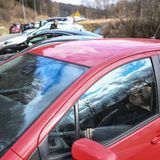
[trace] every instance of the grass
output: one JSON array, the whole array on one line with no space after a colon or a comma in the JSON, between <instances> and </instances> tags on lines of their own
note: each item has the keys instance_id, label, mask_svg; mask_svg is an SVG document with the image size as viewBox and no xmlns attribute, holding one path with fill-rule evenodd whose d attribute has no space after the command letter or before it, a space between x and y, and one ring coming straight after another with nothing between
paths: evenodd
<instances>
[{"instance_id":1,"label":"grass","mask_svg":"<svg viewBox=\"0 0 160 160\"><path fill-rule=\"evenodd\" d=\"M9 30L3 26L0 26L0 36L4 35L9 34Z\"/></svg>"},{"instance_id":2,"label":"grass","mask_svg":"<svg viewBox=\"0 0 160 160\"><path fill-rule=\"evenodd\" d=\"M116 19L96 19L94 20L87 20L79 22L79 24L83 25L87 30L92 31L93 31L99 27L102 27L104 25L113 24L118 22L118 20Z\"/></svg>"}]
</instances>

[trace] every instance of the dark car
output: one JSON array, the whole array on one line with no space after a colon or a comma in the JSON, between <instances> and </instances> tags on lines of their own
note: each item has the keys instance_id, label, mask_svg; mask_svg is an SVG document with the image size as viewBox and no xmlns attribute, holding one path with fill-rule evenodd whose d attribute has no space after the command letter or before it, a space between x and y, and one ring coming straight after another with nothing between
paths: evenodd
<instances>
[{"instance_id":1,"label":"dark car","mask_svg":"<svg viewBox=\"0 0 160 160\"><path fill-rule=\"evenodd\" d=\"M51 22L56 20L59 21L63 21L64 22L69 20L69 18L67 17L52 17L54 18L50 18L45 21Z\"/></svg>"},{"instance_id":2,"label":"dark car","mask_svg":"<svg viewBox=\"0 0 160 160\"><path fill-rule=\"evenodd\" d=\"M21 52L25 52L31 49L42 46L52 44L58 42L64 42L71 41L86 40L91 40L102 39L100 38L89 36L78 36L75 35L71 36L61 36L48 39L37 43L33 45L28 47Z\"/></svg>"},{"instance_id":3,"label":"dark car","mask_svg":"<svg viewBox=\"0 0 160 160\"><path fill-rule=\"evenodd\" d=\"M63 43L64 42L37 47L26 52L21 53L0 65L0 159L5 160L107 160L125 160L160 160L160 154L160 71L160 40L134 39L113 39L97 40L78 41Z\"/></svg>"},{"instance_id":4,"label":"dark car","mask_svg":"<svg viewBox=\"0 0 160 160\"><path fill-rule=\"evenodd\" d=\"M65 36L77 35L82 36L91 36L99 38L101 38L104 36L88 31L84 31L73 29L56 29L52 30L44 29L45 30L41 30L33 34L34 35L40 34L44 34L49 33L47 34L51 34L55 35L52 37Z\"/></svg>"},{"instance_id":5,"label":"dark car","mask_svg":"<svg viewBox=\"0 0 160 160\"><path fill-rule=\"evenodd\" d=\"M22 31L25 31L29 29L34 29L34 23L28 23L24 24L21 24L21 27Z\"/></svg>"},{"instance_id":6,"label":"dark car","mask_svg":"<svg viewBox=\"0 0 160 160\"><path fill-rule=\"evenodd\" d=\"M30 37L24 42L19 44L17 44L6 46L0 49L0 55L3 55L7 53L15 53L19 52L28 47L32 45L45 40L48 39L56 37L65 36L70 36L77 35L79 36L92 37L87 39L96 38L102 38L102 36L95 34L91 32L86 31L72 30L55 29L53 30L42 30ZM81 39L83 39L82 37ZM85 37L84 39L86 39Z\"/></svg>"}]
</instances>

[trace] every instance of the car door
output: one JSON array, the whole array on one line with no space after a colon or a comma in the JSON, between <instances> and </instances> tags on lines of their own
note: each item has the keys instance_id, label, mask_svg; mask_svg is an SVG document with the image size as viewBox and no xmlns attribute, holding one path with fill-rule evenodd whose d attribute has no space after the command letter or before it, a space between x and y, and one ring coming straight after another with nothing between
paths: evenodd
<instances>
[{"instance_id":1,"label":"car door","mask_svg":"<svg viewBox=\"0 0 160 160\"><path fill-rule=\"evenodd\" d=\"M149 59L151 58L143 58L145 59L136 60L123 65L113 70L97 82L85 93L81 97L78 102L79 103L80 121L80 130L84 131L84 135L81 135L81 137L89 138L94 140L107 146L116 153L119 160L140 160L151 159L158 160L160 155L159 153L160 145L160 123L159 112L158 95L159 77L154 73L157 73L159 64L157 58ZM136 98L137 90L139 94L139 88L142 88L142 90L147 87L150 91L149 92L145 91L145 96L151 95L149 99L148 98L149 105L145 105L140 102L138 106L137 102L138 96ZM150 109L145 108L144 106L149 106ZM157 65L153 66L154 62ZM131 100L135 100L132 103L131 102Z\"/></svg>"},{"instance_id":2,"label":"car door","mask_svg":"<svg viewBox=\"0 0 160 160\"><path fill-rule=\"evenodd\" d=\"M160 146L160 129L159 106L159 101L158 99L159 95L158 90L159 92L159 80L160 82L159 75L159 63L158 59L154 57L152 60L152 63L155 75L156 82L156 86L154 86L155 91L157 91L157 93L155 92L156 93L152 93L152 102L156 107L157 112L155 112L154 116L150 117L148 117L148 119L141 124L136 127L132 134L121 140L115 144L111 145L110 148L116 153L119 158L119 160L123 159L130 160L134 159L132 160L138 159L136 160L151 159L158 160L160 156L159 152ZM124 155L125 153L125 157Z\"/></svg>"},{"instance_id":3,"label":"car door","mask_svg":"<svg viewBox=\"0 0 160 160\"><path fill-rule=\"evenodd\" d=\"M159 142L160 125L158 96L159 92L159 84L157 83L160 79L157 73L159 69L159 62L157 57L155 56L151 58L144 54L139 56L131 57L120 61L109 66L107 66L100 70L84 83L78 91L65 103L64 108L62 108L41 133L39 141L39 148L41 159L57 160L66 159L66 160L71 159L71 147L74 141L80 138L88 138L104 145L116 153L119 160L142 160L151 159L158 160L160 155L159 152L160 147ZM45 134L46 139L41 140ZM49 128L53 128L48 133ZM150 53L151 56L154 53ZM64 116L62 118L62 112Z\"/></svg>"}]
</instances>

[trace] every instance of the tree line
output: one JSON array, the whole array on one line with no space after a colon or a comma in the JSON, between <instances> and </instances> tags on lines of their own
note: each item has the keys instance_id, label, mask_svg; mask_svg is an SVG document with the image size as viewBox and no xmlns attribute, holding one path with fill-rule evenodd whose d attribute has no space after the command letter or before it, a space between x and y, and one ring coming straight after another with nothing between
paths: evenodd
<instances>
[{"instance_id":1,"label":"tree line","mask_svg":"<svg viewBox=\"0 0 160 160\"><path fill-rule=\"evenodd\" d=\"M118 19L116 26L112 26L113 28L120 29L126 32L126 36L131 37L151 37L153 36L160 37L160 30L159 32L160 26L160 0L114 0L116 1L110 0L83 0L83 5L85 5L85 15L89 18L106 18L104 19L111 18ZM93 6L98 12L96 15L92 8Z\"/></svg>"},{"instance_id":2,"label":"tree line","mask_svg":"<svg viewBox=\"0 0 160 160\"><path fill-rule=\"evenodd\" d=\"M59 15L59 8L58 3L54 3L50 0L16 0L19 4L23 5L23 3L25 7L28 7L36 11L38 14L51 16L55 15Z\"/></svg>"}]
</instances>

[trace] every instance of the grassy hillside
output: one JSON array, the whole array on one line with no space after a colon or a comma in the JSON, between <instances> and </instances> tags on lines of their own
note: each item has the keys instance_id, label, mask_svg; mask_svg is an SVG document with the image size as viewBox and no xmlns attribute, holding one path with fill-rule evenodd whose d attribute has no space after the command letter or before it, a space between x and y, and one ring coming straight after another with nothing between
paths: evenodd
<instances>
[{"instance_id":1,"label":"grassy hillside","mask_svg":"<svg viewBox=\"0 0 160 160\"><path fill-rule=\"evenodd\" d=\"M0 36L3 35L8 34L9 33L7 28L3 26L0 26Z\"/></svg>"},{"instance_id":2,"label":"grassy hillside","mask_svg":"<svg viewBox=\"0 0 160 160\"><path fill-rule=\"evenodd\" d=\"M8 33L8 30L10 26L11 25L16 22L17 23L25 23L24 18L22 7L17 1L13 0L5 1L7 0L0 0L0 35L2 35ZM25 7L26 16L27 20L26 19L27 23L30 22L36 21L35 20L35 12L31 9L27 7ZM38 15L37 18L37 20L44 19L48 17L47 15Z\"/></svg>"}]
</instances>

